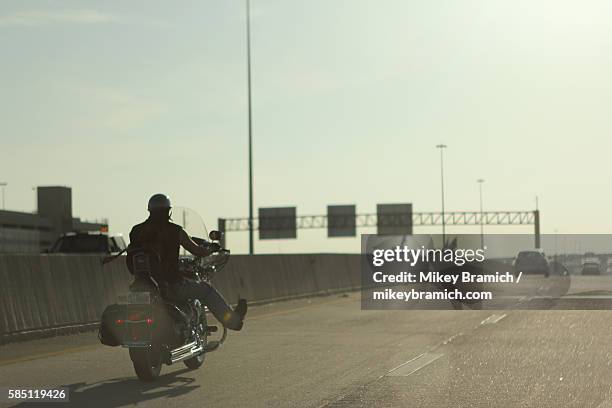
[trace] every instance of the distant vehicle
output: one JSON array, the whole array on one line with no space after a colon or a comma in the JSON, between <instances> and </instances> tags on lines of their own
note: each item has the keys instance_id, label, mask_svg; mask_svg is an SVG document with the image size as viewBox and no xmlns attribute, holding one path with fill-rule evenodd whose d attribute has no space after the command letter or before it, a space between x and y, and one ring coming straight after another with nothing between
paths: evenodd
<instances>
[{"instance_id":1,"label":"distant vehicle","mask_svg":"<svg viewBox=\"0 0 612 408\"><path fill-rule=\"evenodd\" d=\"M526 274L543 274L548 277L550 273L550 266L545 254L541 249L534 249L532 250L523 250L518 253L513 263L517 275L520 271Z\"/></svg>"},{"instance_id":2,"label":"distant vehicle","mask_svg":"<svg viewBox=\"0 0 612 408\"><path fill-rule=\"evenodd\" d=\"M127 247L121 234L114 235L110 235L102 233L80 233L67 233L58 238L48 252L53 253L84 254L116 254L122 251Z\"/></svg>"},{"instance_id":3,"label":"distant vehicle","mask_svg":"<svg viewBox=\"0 0 612 408\"><path fill-rule=\"evenodd\" d=\"M599 264L601 263L600 258L596 256L593 254L591 254L591 255L583 257L583 263L595 263Z\"/></svg>"},{"instance_id":4,"label":"distant vehicle","mask_svg":"<svg viewBox=\"0 0 612 408\"><path fill-rule=\"evenodd\" d=\"M607 259L607 264L606 273L608 274L612 274L612 258L608 258L610 259Z\"/></svg>"},{"instance_id":5,"label":"distant vehicle","mask_svg":"<svg viewBox=\"0 0 612 408\"><path fill-rule=\"evenodd\" d=\"M599 262L584 262L582 265L581 274L584 275L600 275L601 273L601 266Z\"/></svg>"}]
</instances>

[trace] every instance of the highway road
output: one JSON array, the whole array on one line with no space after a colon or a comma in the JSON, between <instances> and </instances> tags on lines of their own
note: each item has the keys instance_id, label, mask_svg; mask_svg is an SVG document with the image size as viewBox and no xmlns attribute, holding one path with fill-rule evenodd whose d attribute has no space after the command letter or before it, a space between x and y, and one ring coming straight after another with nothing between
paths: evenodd
<instances>
[{"instance_id":1,"label":"highway road","mask_svg":"<svg viewBox=\"0 0 612 408\"><path fill-rule=\"evenodd\" d=\"M135 377L127 350L98 345L95 332L0 346L0 384L5 387L29 388L63 386L70 387L70 406L95 407L356 407L612 407L612 311L488 311L484 310L438 311L361 311L359 292L346 294L275 303L251 308L245 328L239 333L231 332L225 346L209 355L200 370L190 371L181 364L163 367L162 376L155 383L142 383ZM23 403L2 406L28 406Z\"/></svg>"}]
</instances>

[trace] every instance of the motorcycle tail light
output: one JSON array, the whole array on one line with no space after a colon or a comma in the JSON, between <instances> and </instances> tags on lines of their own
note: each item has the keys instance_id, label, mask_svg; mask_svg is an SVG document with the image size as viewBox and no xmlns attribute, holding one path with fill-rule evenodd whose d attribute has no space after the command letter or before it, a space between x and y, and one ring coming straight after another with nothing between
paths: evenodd
<instances>
[{"instance_id":1,"label":"motorcycle tail light","mask_svg":"<svg viewBox=\"0 0 612 408\"><path fill-rule=\"evenodd\" d=\"M124 322L124 320L122 319L118 319L114 322L118 325L122 325Z\"/></svg>"},{"instance_id":2,"label":"motorcycle tail light","mask_svg":"<svg viewBox=\"0 0 612 408\"><path fill-rule=\"evenodd\" d=\"M152 318L148 318L147 317L146 322L148 325L152 325L153 324L153 320Z\"/></svg>"}]
</instances>

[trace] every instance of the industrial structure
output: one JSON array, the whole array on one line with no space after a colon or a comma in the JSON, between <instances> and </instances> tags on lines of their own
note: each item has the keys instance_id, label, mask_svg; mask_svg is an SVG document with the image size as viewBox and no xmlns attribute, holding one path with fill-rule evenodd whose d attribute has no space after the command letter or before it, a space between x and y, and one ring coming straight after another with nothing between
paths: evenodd
<instances>
[{"instance_id":1,"label":"industrial structure","mask_svg":"<svg viewBox=\"0 0 612 408\"><path fill-rule=\"evenodd\" d=\"M72 195L71 188L62 186L44 186L37 188L37 212L34 213L0 210L0 253L36 253L44 251L50 247L58 237L65 233L79 231L108 231L108 221L104 219L100 221L88 222L72 215Z\"/></svg>"}]
</instances>

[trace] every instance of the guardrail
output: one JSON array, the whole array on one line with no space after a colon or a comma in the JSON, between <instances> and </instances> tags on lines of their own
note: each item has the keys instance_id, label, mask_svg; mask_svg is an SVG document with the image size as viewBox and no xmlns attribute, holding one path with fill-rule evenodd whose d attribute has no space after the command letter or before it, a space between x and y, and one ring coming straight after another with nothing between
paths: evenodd
<instances>
[{"instance_id":1,"label":"guardrail","mask_svg":"<svg viewBox=\"0 0 612 408\"><path fill-rule=\"evenodd\" d=\"M0 254L0 344L13 341L95 329L105 307L117 301L118 296L127 292L132 278L125 266L124 258L102 266L98 256L63 255L14 255ZM360 288L360 254L290 254L286 255L235 255L212 283L231 304L240 296L247 298L250 303L260 303L356 289Z\"/></svg>"}]
</instances>

